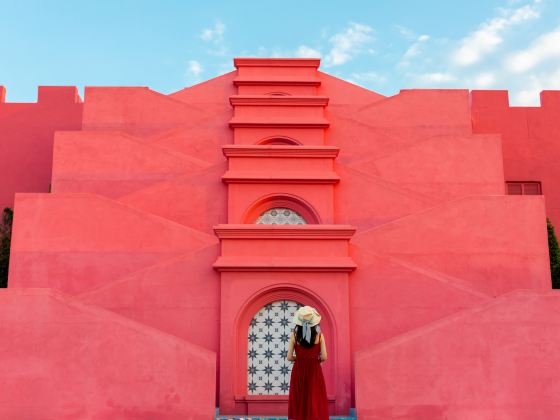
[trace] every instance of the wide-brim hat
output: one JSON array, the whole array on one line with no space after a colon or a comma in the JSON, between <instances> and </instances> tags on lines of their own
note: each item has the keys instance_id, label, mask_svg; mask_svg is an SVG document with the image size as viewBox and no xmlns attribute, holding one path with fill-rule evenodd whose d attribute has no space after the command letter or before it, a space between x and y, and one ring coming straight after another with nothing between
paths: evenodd
<instances>
[{"instance_id":1,"label":"wide-brim hat","mask_svg":"<svg viewBox=\"0 0 560 420\"><path fill-rule=\"evenodd\" d=\"M321 320L321 316L319 314L316 309L310 306L302 306L295 312L293 322L297 325L302 326L304 320L308 321L310 326L315 326L319 324Z\"/></svg>"}]
</instances>

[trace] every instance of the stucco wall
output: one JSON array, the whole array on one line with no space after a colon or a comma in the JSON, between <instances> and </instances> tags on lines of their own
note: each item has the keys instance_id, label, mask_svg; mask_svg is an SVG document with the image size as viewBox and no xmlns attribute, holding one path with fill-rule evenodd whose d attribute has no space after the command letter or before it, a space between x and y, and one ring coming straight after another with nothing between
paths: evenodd
<instances>
[{"instance_id":1,"label":"stucco wall","mask_svg":"<svg viewBox=\"0 0 560 420\"><path fill-rule=\"evenodd\" d=\"M560 339L560 320L556 315L560 310L560 294L555 292L540 292L523 291L510 294L482 306L453 315L441 321L400 336L360 353L356 357L356 373L357 413L360 420L397 418L414 420L465 419L524 419L547 420L558 416L558 395L560 391L558 380L558 343Z\"/></svg>"},{"instance_id":2,"label":"stucco wall","mask_svg":"<svg viewBox=\"0 0 560 420\"><path fill-rule=\"evenodd\" d=\"M92 418L115 419L185 419L208 420L213 416L215 405L215 354L185 341L102 309L80 303L61 293L46 289L0 289L0 356L3 362L0 366L0 417L4 419L29 419L50 418L63 419Z\"/></svg>"}]
</instances>

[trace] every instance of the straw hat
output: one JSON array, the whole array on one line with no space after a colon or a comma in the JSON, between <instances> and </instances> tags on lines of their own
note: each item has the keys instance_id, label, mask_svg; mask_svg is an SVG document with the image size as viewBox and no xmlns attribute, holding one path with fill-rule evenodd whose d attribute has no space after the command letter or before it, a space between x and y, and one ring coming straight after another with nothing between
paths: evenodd
<instances>
[{"instance_id":1,"label":"straw hat","mask_svg":"<svg viewBox=\"0 0 560 420\"><path fill-rule=\"evenodd\" d=\"M304 320L309 322L309 325L312 327L317 325L321 322L321 317L317 311L317 310L310 306L302 306L295 312L293 322L297 325L302 326Z\"/></svg>"}]
</instances>

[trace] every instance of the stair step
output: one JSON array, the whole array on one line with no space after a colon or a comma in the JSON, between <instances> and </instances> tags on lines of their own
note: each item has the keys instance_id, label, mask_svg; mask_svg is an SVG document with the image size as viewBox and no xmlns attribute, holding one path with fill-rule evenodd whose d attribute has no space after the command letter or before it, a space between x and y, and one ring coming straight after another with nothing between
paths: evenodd
<instances>
[{"instance_id":1,"label":"stair step","mask_svg":"<svg viewBox=\"0 0 560 420\"><path fill-rule=\"evenodd\" d=\"M216 409L216 413L215 420L288 420L288 417L284 416L270 416L264 415L260 416L234 415L219 415L219 409ZM355 408L351 408L349 416L330 416L329 419L332 420L357 420L355 412Z\"/></svg>"}]
</instances>

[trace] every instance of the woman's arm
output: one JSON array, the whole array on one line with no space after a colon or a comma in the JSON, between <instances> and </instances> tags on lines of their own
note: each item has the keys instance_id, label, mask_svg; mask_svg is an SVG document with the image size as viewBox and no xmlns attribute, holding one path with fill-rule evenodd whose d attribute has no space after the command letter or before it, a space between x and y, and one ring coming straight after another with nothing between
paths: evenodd
<instances>
[{"instance_id":1,"label":"woman's arm","mask_svg":"<svg viewBox=\"0 0 560 420\"><path fill-rule=\"evenodd\" d=\"M295 341L294 333L292 331L292 335L291 333L289 343L288 345L287 358L288 361L292 361L292 362L296 360L296 357L294 353Z\"/></svg>"},{"instance_id":2,"label":"woman's arm","mask_svg":"<svg viewBox=\"0 0 560 420\"><path fill-rule=\"evenodd\" d=\"M320 342L321 343L320 358L321 362L323 362L327 360L327 352L324 335L322 334L321 333Z\"/></svg>"}]
</instances>

